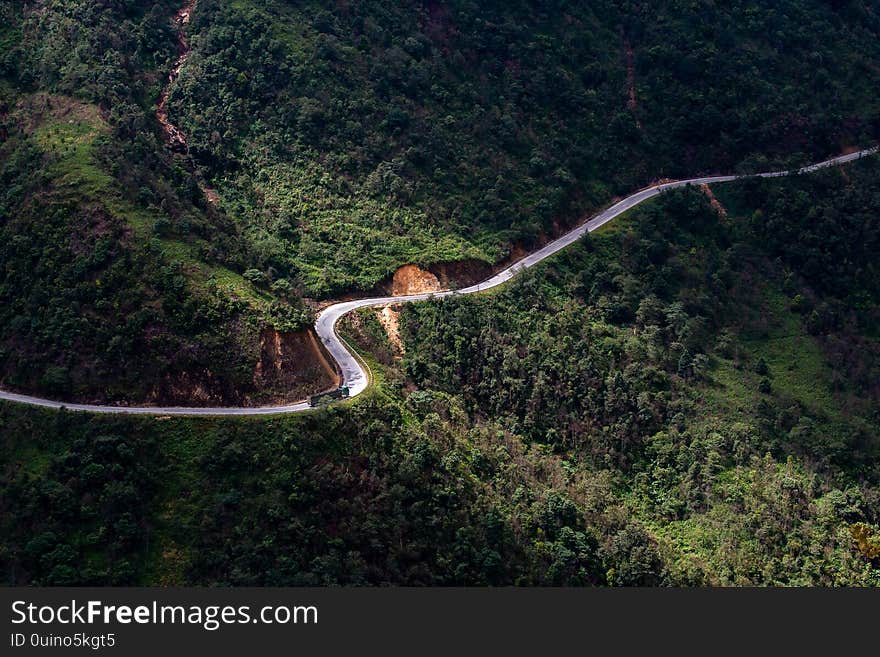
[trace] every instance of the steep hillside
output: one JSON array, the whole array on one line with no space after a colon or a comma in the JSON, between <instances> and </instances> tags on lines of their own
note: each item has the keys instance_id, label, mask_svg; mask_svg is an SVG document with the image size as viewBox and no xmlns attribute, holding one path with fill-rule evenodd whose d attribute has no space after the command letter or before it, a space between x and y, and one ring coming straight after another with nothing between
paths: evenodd
<instances>
[{"instance_id":1,"label":"steep hillside","mask_svg":"<svg viewBox=\"0 0 880 657\"><path fill-rule=\"evenodd\" d=\"M877 252L880 166L875 158L841 173L717 188L715 205L701 189L666 194L496 293L406 306L400 316L404 355L386 337L374 310L365 310L342 328L367 351L377 385L356 401L311 414L277 418L221 420L90 416L0 404L0 570L15 584L123 583L269 585L395 584L644 585L880 585L880 390Z\"/></svg>"},{"instance_id":2,"label":"steep hillside","mask_svg":"<svg viewBox=\"0 0 880 657\"><path fill-rule=\"evenodd\" d=\"M757 168L832 153L877 137L880 46L876 3L806 0L753 4L627 3L366 2L354 3L192 0L63 1L0 3L0 157L3 161L0 386L80 400L246 403L294 397L329 385L317 352L303 351L279 377L266 378L265 331L278 331L307 346L312 310L302 297L326 297L389 284L396 269L411 262L442 271L479 271L534 246L617 195L657 178L707 171Z\"/></svg>"},{"instance_id":3,"label":"steep hillside","mask_svg":"<svg viewBox=\"0 0 880 657\"><path fill-rule=\"evenodd\" d=\"M214 0L29 0L0 3L0 387L65 399L127 403L246 404L295 399L333 384L334 374L308 328L321 299L382 288L423 289L461 282L535 246L614 198L657 178L789 166L873 142L880 136L880 7L876 1L591 2ZM90 415L0 403L0 573L7 584L385 585L880 585L880 167L877 156L819 174L665 193L493 292L347 316L339 330L363 351L375 380L364 396L298 416L219 419Z\"/></svg>"},{"instance_id":4,"label":"steep hillside","mask_svg":"<svg viewBox=\"0 0 880 657\"><path fill-rule=\"evenodd\" d=\"M619 225L614 225L499 294L405 307L399 332L404 341L403 372L420 390L409 397L456 398L470 416L497 423L527 441L545 445L568 461L573 472L608 472L625 507L644 524L669 568L670 581L721 584L840 584L847 581L877 584L878 498L880 443L880 271L877 267L880 166L875 158L852 168L783 182L751 181L717 188L718 199L699 190L671 193Z\"/></svg>"},{"instance_id":5,"label":"steep hillside","mask_svg":"<svg viewBox=\"0 0 880 657\"><path fill-rule=\"evenodd\" d=\"M233 224L205 202L185 159L171 156L165 149L151 105L173 53L173 35L167 21L173 4L65 2L44 6L40 3L4 5L4 78L0 90L2 112L0 226L0 381L6 387L74 400L246 403L257 396L293 398L327 385L329 380L304 366L301 376L287 376L287 386L268 390L254 374L260 360L260 333L268 327L292 332L306 325L311 316L295 296L259 288L246 278L248 260Z\"/></svg>"},{"instance_id":6,"label":"steep hillside","mask_svg":"<svg viewBox=\"0 0 880 657\"><path fill-rule=\"evenodd\" d=\"M189 29L193 51L172 90L168 111L190 136L192 151L265 269L297 283L308 295L327 296L355 288L367 290L405 263L428 264L466 258L498 261L516 244L530 246L608 200L658 178L767 167L785 161L811 159L873 140L880 134L880 107L876 92L880 78L880 21L876 3L807 1L705 3L604 1L600 2L312 2L199 0Z\"/></svg>"}]
</instances>

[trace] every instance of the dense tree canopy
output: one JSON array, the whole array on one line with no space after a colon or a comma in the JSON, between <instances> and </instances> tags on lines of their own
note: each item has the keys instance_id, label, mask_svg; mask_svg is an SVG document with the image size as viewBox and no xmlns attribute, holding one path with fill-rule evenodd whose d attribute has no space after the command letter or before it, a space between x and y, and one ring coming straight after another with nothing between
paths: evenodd
<instances>
[{"instance_id":1,"label":"dense tree canopy","mask_svg":"<svg viewBox=\"0 0 880 657\"><path fill-rule=\"evenodd\" d=\"M171 93L172 113L190 135L193 154L212 176L231 214L241 219L247 240L269 266L298 281L309 294L326 295L354 288L368 289L406 261L427 263L471 257L496 261L514 242L528 245L610 199L658 178L767 167L782 161L811 159L876 138L880 124L877 94L880 20L874 10L855 1L844 6L805 0L766 3L596 2L384 2L333 3L272 1L265 3L200 0L191 31L194 51Z\"/></svg>"},{"instance_id":2,"label":"dense tree canopy","mask_svg":"<svg viewBox=\"0 0 880 657\"><path fill-rule=\"evenodd\" d=\"M400 315L403 356L385 335L372 309L347 319L341 330L367 352L377 385L356 401L303 416L255 420L108 418L1 405L0 567L11 583L110 583L273 585L399 584L540 585L879 585L880 406L876 271L869 266L879 208L877 159L847 169L778 182L749 181L716 190L726 216L697 188L666 194L495 293L405 306ZM824 276L841 267L817 217L838 216L865 244L852 244L841 274L862 282L862 290L824 286ZM817 216L806 218L796 203L807 193Z\"/></svg>"},{"instance_id":3,"label":"dense tree canopy","mask_svg":"<svg viewBox=\"0 0 880 657\"><path fill-rule=\"evenodd\" d=\"M402 264L480 261L484 268L535 246L604 204L657 178L794 165L875 141L880 133L880 9L876 2L805 0L706 2L432 1L199 0L183 35L171 22L183 0L0 1L0 386L62 398L126 402L251 403L304 391L268 375L313 316L315 299L372 289ZM377 383L364 397L304 416L239 420L91 416L0 404L0 573L8 584L438 585L880 585L880 306L878 165L875 157L838 171L774 180L665 194L494 293L414 305L381 319L399 322L399 345L370 310L348 317L341 328L369 357ZM187 140L170 149L160 119L167 89L167 114ZM294 352L297 373L313 375Z\"/></svg>"}]
</instances>

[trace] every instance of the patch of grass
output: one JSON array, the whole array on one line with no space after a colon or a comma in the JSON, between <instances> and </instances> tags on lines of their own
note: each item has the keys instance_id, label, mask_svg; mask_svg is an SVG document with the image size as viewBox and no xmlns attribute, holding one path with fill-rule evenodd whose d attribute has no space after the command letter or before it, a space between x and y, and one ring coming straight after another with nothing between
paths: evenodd
<instances>
[{"instance_id":1,"label":"patch of grass","mask_svg":"<svg viewBox=\"0 0 880 657\"><path fill-rule=\"evenodd\" d=\"M764 290L759 312L769 319L770 325L765 336L746 331L739 336L741 343L749 350L752 363L762 359L767 363L771 381L778 389L780 394L790 398L817 413L827 413L839 420L839 411L829 384L833 379L833 370L825 361L821 350L813 337L806 333L800 317L788 309L789 300L779 292L769 288Z\"/></svg>"},{"instance_id":2,"label":"patch of grass","mask_svg":"<svg viewBox=\"0 0 880 657\"><path fill-rule=\"evenodd\" d=\"M870 420L871 409L864 399L853 396L845 389L832 389L832 382L836 380L833 367L827 362L816 339L807 333L799 316L789 310L787 298L767 282L756 287L755 304L751 309L741 309L747 320L735 336L740 354L734 358L716 357L711 371L709 384L700 389L700 412L695 416L691 426L694 431L710 430L718 426L730 427L738 422L744 423L751 434L757 432L758 410L765 401L783 413L787 409L796 409L796 416L803 418L805 434L796 426L785 440L791 442L791 446L810 451L820 448L830 454L848 450L854 429L859 428L869 436L876 431L876 424ZM766 375L759 372L762 368L758 363L766 363ZM769 380L769 389L762 390L762 383Z\"/></svg>"},{"instance_id":3,"label":"patch of grass","mask_svg":"<svg viewBox=\"0 0 880 657\"><path fill-rule=\"evenodd\" d=\"M58 201L81 204L88 203L102 206L113 215L124 219L139 239L147 239L159 214L134 205L125 199L119 188L119 182L99 164L96 153L100 140L108 138L111 129L100 116L97 107L62 96L38 94L27 98L19 120L35 122L29 137L45 155L46 163L45 171L51 180L50 194Z\"/></svg>"},{"instance_id":4,"label":"patch of grass","mask_svg":"<svg viewBox=\"0 0 880 657\"><path fill-rule=\"evenodd\" d=\"M106 127L97 122L70 119L66 122L55 121L44 124L34 131L32 137L52 163L46 169L53 179L53 192L59 193L66 198L78 199L84 196L96 200L106 198L114 186L114 179L95 164L93 152L96 138L106 131Z\"/></svg>"},{"instance_id":5,"label":"patch of grass","mask_svg":"<svg viewBox=\"0 0 880 657\"><path fill-rule=\"evenodd\" d=\"M756 364L762 360L766 363L773 394L802 405L818 414L829 414L838 418L839 410L833 402L833 395L828 383L832 378L832 370L825 362L819 346L804 330L799 317L787 309L787 298L765 285L756 291L753 315L736 335L737 343L742 347L744 358L737 364L732 359L719 358L711 375L718 385L713 390L720 393L718 398L728 408L751 408L761 397L757 386L764 376L756 371ZM754 325L760 318L761 326ZM750 309L742 308L744 313Z\"/></svg>"}]
</instances>

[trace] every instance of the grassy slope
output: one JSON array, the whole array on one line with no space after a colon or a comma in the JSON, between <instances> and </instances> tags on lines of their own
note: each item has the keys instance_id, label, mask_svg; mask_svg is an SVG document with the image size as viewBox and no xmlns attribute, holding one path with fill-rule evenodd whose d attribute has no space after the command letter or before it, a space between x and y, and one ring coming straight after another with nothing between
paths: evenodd
<instances>
[{"instance_id":1,"label":"grassy slope","mask_svg":"<svg viewBox=\"0 0 880 657\"><path fill-rule=\"evenodd\" d=\"M300 329L310 316L303 306L243 277L246 266L228 222L205 205L182 161L171 159L158 141L149 98L172 46L163 9L157 4L152 12L85 7L73 0L58 4L52 14L38 14L20 6L3 24L3 53L14 65L1 72L0 103L7 138L1 144L4 184L0 220L7 265L2 282L5 309L0 351L3 385L69 399L194 402L239 400L253 392L252 374L259 355L259 330L267 324L283 331ZM76 51L76 58L59 57L66 48Z\"/></svg>"},{"instance_id":2,"label":"grassy slope","mask_svg":"<svg viewBox=\"0 0 880 657\"><path fill-rule=\"evenodd\" d=\"M161 308L161 291L157 292L155 278L162 267L178 268L186 273L190 294L202 298L221 296L254 317L267 316L268 299L254 290L251 284L222 266L205 264L199 256L200 239L185 241L155 235L154 226L165 214L158 207L137 205L123 191L118 180L112 176L98 154L102 142L112 139L112 132L95 106L62 96L40 93L21 97L15 103L11 119L24 130L2 146L11 159L33 147L37 151L40 187L25 179L19 181L27 190L13 210L4 231L10 239L16 232L27 233L26 226L32 216L68 214L73 218L69 226L42 236L45 257L61 248L57 258L66 260L63 249L73 250L73 265L92 254L101 242L103 225L111 225L110 233L118 236L113 257L136 263L124 285L131 286L130 299L140 298L140 308L149 307ZM88 267L68 270L66 275L78 276L79 280L55 280L49 284L37 270L37 280L63 294L64 285L119 285L118 271L114 271L112 263L98 261L91 272ZM127 376L125 386L115 384L104 375L77 380L73 387L73 396L101 394L98 387L109 384L118 391L133 383ZM7 333L7 358L32 348ZM77 345L84 350L81 355L101 359L85 340ZM132 398L143 397L147 390L134 386L122 395ZM76 358L62 357L67 368L75 368ZM106 295L111 296L123 291L110 289ZM32 379L26 382L32 390L36 382ZM128 301L125 313L134 312ZM102 271L113 275L102 280ZM92 311L103 315L100 305ZM38 349L47 346L38 343L31 346ZM53 344L63 354L62 344Z\"/></svg>"},{"instance_id":3,"label":"grassy slope","mask_svg":"<svg viewBox=\"0 0 880 657\"><path fill-rule=\"evenodd\" d=\"M746 289L738 291L728 313L727 333L734 344L715 354L708 384L693 391L696 411L688 429L711 436L735 435L746 441L768 434L764 409L769 403L800 418L788 433L781 455L771 443L757 443L768 452L763 460L753 457L750 462L719 473L712 493L715 501L708 513L681 520L658 522L645 517L682 572L705 570L708 564L723 562L735 564L715 573L712 584L745 585L758 581L805 585L820 577L828 584L839 585L848 581L843 570L864 568L857 556L838 549L851 543L850 523L840 521L841 497L853 499L853 484L863 478L876 479L876 462L871 458L845 475L838 467L829 468L833 474L824 482L817 472L825 472L829 461L863 463L860 449L876 454L880 436L874 399L855 390L815 336L809 333L777 270L763 263L757 275L746 265L743 279ZM756 208L748 206L736 186L724 186L714 190L730 213L729 221L745 224ZM753 513L782 518L789 514L799 519L781 521L785 528L770 538L757 534L754 524L730 522L739 514ZM834 535L839 548L818 547L821 533ZM766 564L766 555L773 550L785 556L774 568ZM794 510L805 501L792 502L786 498L803 494L810 508ZM853 434L868 436L868 444L853 443ZM763 378L770 382L770 392L760 389ZM759 362L766 363L767 371L755 371ZM797 454L799 458L779 458L787 452ZM876 339L866 334L865 339L877 345ZM800 576L791 578L792 571L800 571Z\"/></svg>"}]
</instances>

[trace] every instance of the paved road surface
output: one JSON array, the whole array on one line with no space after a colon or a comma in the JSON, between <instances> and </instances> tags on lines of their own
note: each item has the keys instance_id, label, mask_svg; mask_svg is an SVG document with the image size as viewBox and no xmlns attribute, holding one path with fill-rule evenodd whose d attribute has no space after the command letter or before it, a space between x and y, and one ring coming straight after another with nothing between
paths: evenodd
<instances>
[{"instance_id":1,"label":"paved road surface","mask_svg":"<svg viewBox=\"0 0 880 657\"><path fill-rule=\"evenodd\" d=\"M736 180L738 176L727 175L696 178L659 184L639 191L620 201L574 229L484 281L463 289L425 294L368 298L338 303L327 307L318 315L315 326L316 332L335 361L352 397L366 390L370 378L361 363L342 342L335 330L336 323L345 314L359 308L440 298L455 294L470 294L490 289L507 282L521 271L537 264L634 207L666 190L684 186L728 182ZM74 404L0 391L0 399L38 406L90 412L160 415L203 415L220 416L243 415L264 415L299 412L309 410L308 402L277 406L257 407L143 407ZM794 172L782 171L764 173L757 176L766 178L787 176L793 173L805 173L846 163L878 152L878 146L814 164Z\"/></svg>"}]
</instances>

